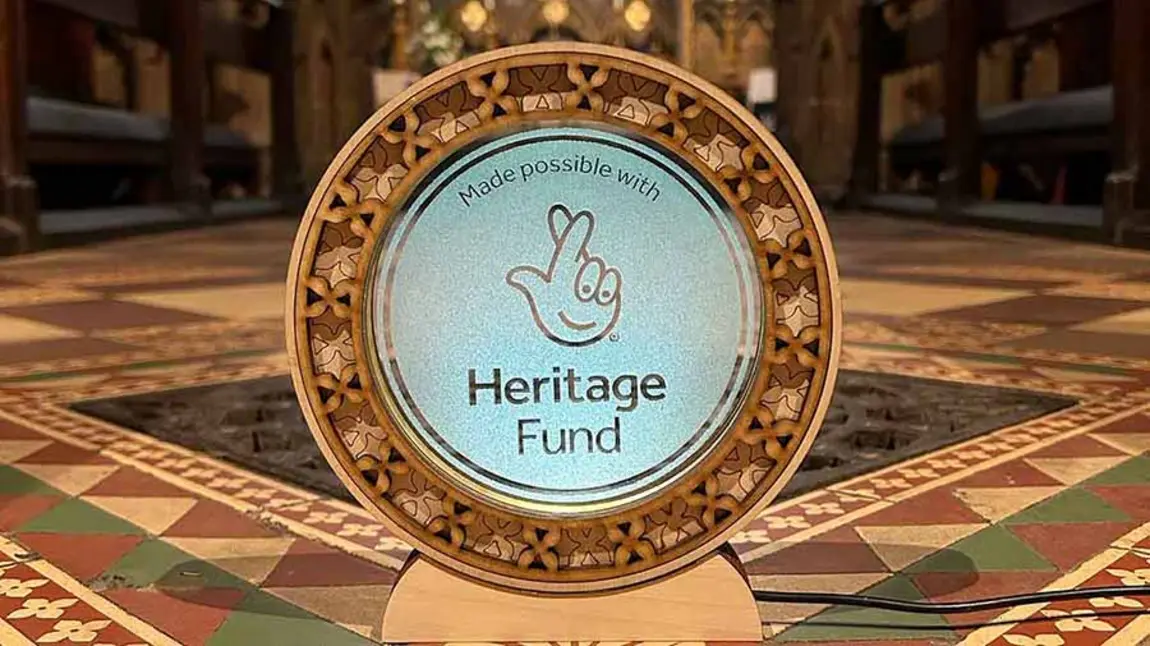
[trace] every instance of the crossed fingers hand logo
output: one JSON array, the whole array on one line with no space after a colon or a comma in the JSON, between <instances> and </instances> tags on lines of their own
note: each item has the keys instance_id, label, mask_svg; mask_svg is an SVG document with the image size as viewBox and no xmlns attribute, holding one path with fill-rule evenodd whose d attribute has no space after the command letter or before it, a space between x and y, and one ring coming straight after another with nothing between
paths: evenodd
<instances>
[{"instance_id":1,"label":"crossed fingers hand logo","mask_svg":"<svg viewBox=\"0 0 1150 646\"><path fill-rule=\"evenodd\" d=\"M506 282L525 296L537 326L551 341L568 346L582 346L589 345L607 336L619 320L622 279L619 271L591 252L588 247L595 225L595 216L586 209L573 215L565 205L555 204L548 211L548 223L554 248L547 266L543 269L527 264L512 268L505 276Z\"/></svg>"}]
</instances>

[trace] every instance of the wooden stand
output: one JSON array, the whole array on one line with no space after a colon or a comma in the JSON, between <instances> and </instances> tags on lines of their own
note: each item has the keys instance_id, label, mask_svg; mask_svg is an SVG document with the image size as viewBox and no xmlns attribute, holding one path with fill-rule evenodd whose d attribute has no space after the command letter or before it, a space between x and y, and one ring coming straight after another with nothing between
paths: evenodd
<instances>
[{"instance_id":1,"label":"wooden stand","mask_svg":"<svg viewBox=\"0 0 1150 646\"><path fill-rule=\"evenodd\" d=\"M733 555L716 552L684 571L666 579L635 589L577 597L542 597L500 590L456 576L415 553L407 564L388 601L381 628L384 643L611 641L695 641L762 642L762 626L752 592Z\"/></svg>"}]
</instances>

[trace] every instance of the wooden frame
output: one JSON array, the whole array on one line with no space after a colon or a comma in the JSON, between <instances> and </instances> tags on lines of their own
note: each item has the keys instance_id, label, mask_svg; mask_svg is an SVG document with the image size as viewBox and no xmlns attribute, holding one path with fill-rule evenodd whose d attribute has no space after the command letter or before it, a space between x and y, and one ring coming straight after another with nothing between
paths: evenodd
<instances>
[{"instance_id":1,"label":"wooden frame","mask_svg":"<svg viewBox=\"0 0 1150 646\"><path fill-rule=\"evenodd\" d=\"M841 315L835 263L824 221L809 190L793 163L765 127L720 89L661 60L612 47L566 43L513 47L473 57L428 76L381 108L344 146L317 186L297 235L288 277L287 335L293 380L308 422L331 467L360 502L423 554L455 571L497 586L547 593L569 593L622 588L667 575L711 553L777 496L807 451L828 407L840 351ZM686 162L720 194L742 226L755 252L766 306L759 366L735 421L699 465L653 497L606 516L563 520L509 511L474 498L418 456L402 420L389 415L372 372L364 293L375 245L420 178L446 156L478 138L517 123L559 119L606 123L652 142ZM354 357L322 351L334 344L354 348Z\"/></svg>"}]
</instances>

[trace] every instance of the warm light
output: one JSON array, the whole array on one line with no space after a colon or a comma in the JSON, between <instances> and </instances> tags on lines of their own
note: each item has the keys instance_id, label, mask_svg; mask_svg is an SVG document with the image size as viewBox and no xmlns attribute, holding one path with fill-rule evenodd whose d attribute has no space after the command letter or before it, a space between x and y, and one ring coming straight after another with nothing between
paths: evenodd
<instances>
[{"instance_id":1,"label":"warm light","mask_svg":"<svg viewBox=\"0 0 1150 646\"><path fill-rule=\"evenodd\" d=\"M460 8L459 15L461 22L466 29L471 32L478 32L486 23L488 19L488 12L479 0L470 0Z\"/></svg>"},{"instance_id":2,"label":"warm light","mask_svg":"<svg viewBox=\"0 0 1150 646\"><path fill-rule=\"evenodd\" d=\"M568 18L570 10L566 0L544 0L542 7L542 14L544 18L550 25L555 26L563 23Z\"/></svg>"},{"instance_id":3,"label":"warm light","mask_svg":"<svg viewBox=\"0 0 1150 646\"><path fill-rule=\"evenodd\" d=\"M624 20L632 31L639 32L643 31L648 25L652 16L650 8L644 0L633 0L627 7L624 13Z\"/></svg>"}]
</instances>

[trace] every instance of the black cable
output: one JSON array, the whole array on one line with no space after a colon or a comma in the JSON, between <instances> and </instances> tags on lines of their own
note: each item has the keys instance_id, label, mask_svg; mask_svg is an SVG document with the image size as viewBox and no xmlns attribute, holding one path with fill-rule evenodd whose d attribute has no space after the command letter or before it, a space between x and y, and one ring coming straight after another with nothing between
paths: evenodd
<instances>
[{"instance_id":1,"label":"black cable","mask_svg":"<svg viewBox=\"0 0 1150 646\"><path fill-rule=\"evenodd\" d=\"M832 593L757 590L753 592L756 601L765 602L841 605L863 607L922 614L961 614L987 610L1000 609L1032 604L1068 600L1118 596L1150 598L1150 585L1135 586L1117 586L1045 591L956 602L936 602L910 601L886 597Z\"/></svg>"}]
</instances>

